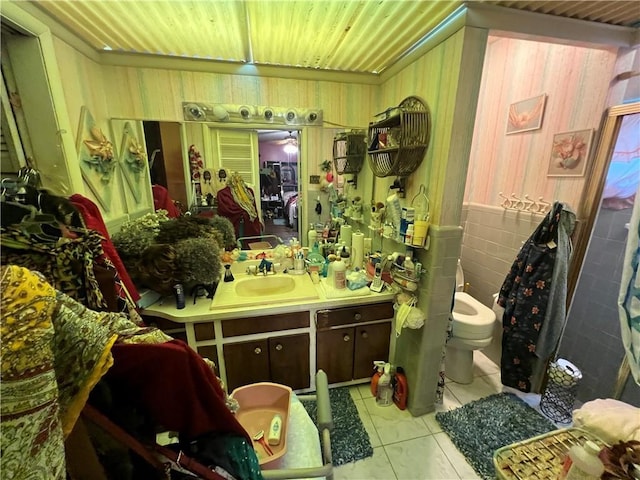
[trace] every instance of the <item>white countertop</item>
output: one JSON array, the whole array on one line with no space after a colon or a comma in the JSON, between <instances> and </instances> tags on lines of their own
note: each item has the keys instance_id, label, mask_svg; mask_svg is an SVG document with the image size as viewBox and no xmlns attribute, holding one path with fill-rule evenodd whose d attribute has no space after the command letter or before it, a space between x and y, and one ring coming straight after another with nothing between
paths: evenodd
<instances>
[{"instance_id":1,"label":"white countertop","mask_svg":"<svg viewBox=\"0 0 640 480\"><path fill-rule=\"evenodd\" d=\"M326 285L326 279L321 279L321 283L315 285L318 295L317 299L230 308L211 309L212 300L205 297L198 297L194 305L193 297L187 296L185 309L176 309L175 304L175 298L171 296L165 297L158 302L146 308L141 312L143 315L156 316L180 323L190 323L246 317L256 315L269 315L290 312L334 308L373 303L379 303L394 300L395 293L387 289L380 293L370 292L364 295L360 295L347 289L340 291L333 290Z\"/></svg>"}]
</instances>

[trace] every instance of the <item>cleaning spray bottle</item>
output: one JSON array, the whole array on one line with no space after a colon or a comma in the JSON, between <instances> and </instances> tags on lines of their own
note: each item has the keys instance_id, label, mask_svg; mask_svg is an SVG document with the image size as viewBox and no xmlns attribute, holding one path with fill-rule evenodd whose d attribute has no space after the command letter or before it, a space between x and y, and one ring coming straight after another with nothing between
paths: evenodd
<instances>
[{"instance_id":1,"label":"cleaning spray bottle","mask_svg":"<svg viewBox=\"0 0 640 480\"><path fill-rule=\"evenodd\" d=\"M385 363L384 369L383 373L378 382L376 400L376 404L379 406L390 406L393 402L393 389L391 385L391 367L389 363Z\"/></svg>"},{"instance_id":2,"label":"cleaning spray bottle","mask_svg":"<svg viewBox=\"0 0 640 480\"><path fill-rule=\"evenodd\" d=\"M372 377L370 386L372 395L375 397L377 396L377 391L379 379L383 375L385 363L384 361L374 361L374 370L376 370Z\"/></svg>"}]
</instances>

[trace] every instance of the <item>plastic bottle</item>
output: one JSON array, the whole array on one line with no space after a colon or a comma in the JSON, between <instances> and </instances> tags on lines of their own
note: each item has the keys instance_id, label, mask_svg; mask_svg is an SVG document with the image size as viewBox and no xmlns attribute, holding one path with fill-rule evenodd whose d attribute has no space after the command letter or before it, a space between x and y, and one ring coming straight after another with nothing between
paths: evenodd
<instances>
[{"instance_id":1,"label":"plastic bottle","mask_svg":"<svg viewBox=\"0 0 640 480\"><path fill-rule=\"evenodd\" d=\"M405 410L407 406L408 388L407 380L403 370L401 367L397 367L394 376L393 397L393 401L400 410Z\"/></svg>"},{"instance_id":2,"label":"plastic bottle","mask_svg":"<svg viewBox=\"0 0 640 480\"><path fill-rule=\"evenodd\" d=\"M391 367L389 363L386 363L384 367L383 373L378 382L377 389L376 401L377 405L382 406L390 406L393 402L393 389L391 385Z\"/></svg>"},{"instance_id":3,"label":"plastic bottle","mask_svg":"<svg viewBox=\"0 0 640 480\"><path fill-rule=\"evenodd\" d=\"M583 446L574 445L570 449L559 478L566 480L595 480L599 479L604 471L604 466L598 455L600 451L600 447L592 441L586 441Z\"/></svg>"},{"instance_id":4,"label":"plastic bottle","mask_svg":"<svg viewBox=\"0 0 640 480\"><path fill-rule=\"evenodd\" d=\"M345 261L344 263L339 256L333 263L332 267L333 277L333 285L335 289L342 289L346 288L346 268Z\"/></svg>"},{"instance_id":5,"label":"plastic bottle","mask_svg":"<svg viewBox=\"0 0 640 480\"><path fill-rule=\"evenodd\" d=\"M340 257L346 268L350 268L350 254L348 248L348 247L343 245L340 251Z\"/></svg>"},{"instance_id":6,"label":"plastic bottle","mask_svg":"<svg viewBox=\"0 0 640 480\"><path fill-rule=\"evenodd\" d=\"M379 379L383 375L385 363L384 361L374 361L374 369L377 369L373 375L371 380L371 384L370 386L372 395L375 397L377 396L377 390Z\"/></svg>"},{"instance_id":7,"label":"plastic bottle","mask_svg":"<svg viewBox=\"0 0 640 480\"><path fill-rule=\"evenodd\" d=\"M311 223L309 227L308 234L307 233L308 239L308 247L312 250L317 240L317 231L316 231L313 223Z\"/></svg>"}]
</instances>

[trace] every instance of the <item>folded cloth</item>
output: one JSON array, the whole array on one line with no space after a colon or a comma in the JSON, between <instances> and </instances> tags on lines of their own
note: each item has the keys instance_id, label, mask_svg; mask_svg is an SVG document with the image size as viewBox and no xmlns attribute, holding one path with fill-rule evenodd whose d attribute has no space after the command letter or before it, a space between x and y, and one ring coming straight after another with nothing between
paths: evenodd
<instances>
[{"instance_id":1,"label":"folded cloth","mask_svg":"<svg viewBox=\"0 0 640 480\"><path fill-rule=\"evenodd\" d=\"M635 407L626 403L613 399L598 399L584 403L582 407L573 411L573 426L588 430L609 444L613 444L621 441L640 440L640 408Z\"/></svg>"}]
</instances>

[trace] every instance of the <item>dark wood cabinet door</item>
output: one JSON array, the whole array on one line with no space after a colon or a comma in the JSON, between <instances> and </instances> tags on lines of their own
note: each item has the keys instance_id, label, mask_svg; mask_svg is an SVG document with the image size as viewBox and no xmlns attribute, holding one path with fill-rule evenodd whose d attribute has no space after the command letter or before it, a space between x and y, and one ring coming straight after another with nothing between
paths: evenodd
<instances>
[{"instance_id":1,"label":"dark wood cabinet door","mask_svg":"<svg viewBox=\"0 0 640 480\"><path fill-rule=\"evenodd\" d=\"M205 357L214 362L216 369L216 375L220 377L220 371L217 354L217 349L215 345L208 346L201 346L197 347L198 353L203 357Z\"/></svg>"},{"instance_id":2,"label":"dark wood cabinet door","mask_svg":"<svg viewBox=\"0 0 640 480\"><path fill-rule=\"evenodd\" d=\"M295 390L310 387L310 371L309 352L310 342L309 335L305 333L293 335L269 338L269 353L271 376L271 381L288 386Z\"/></svg>"},{"instance_id":3,"label":"dark wood cabinet door","mask_svg":"<svg viewBox=\"0 0 640 480\"><path fill-rule=\"evenodd\" d=\"M228 391L230 392L236 387L253 383L265 381L270 381L268 339L228 344L223 346Z\"/></svg>"},{"instance_id":4,"label":"dark wood cabinet door","mask_svg":"<svg viewBox=\"0 0 640 480\"><path fill-rule=\"evenodd\" d=\"M329 383L334 383L348 381L352 379L353 367L354 327L331 330L317 331L317 369L321 369L325 371Z\"/></svg>"},{"instance_id":5,"label":"dark wood cabinet door","mask_svg":"<svg viewBox=\"0 0 640 480\"><path fill-rule=\"evenodd\" d=\"M391 322L372 324L355 327L355 339L354 356L353 379L360 379L372 376L374 367L373 362L377 360L388 361L391 329Z\"/></svg>"}]
</instances>

